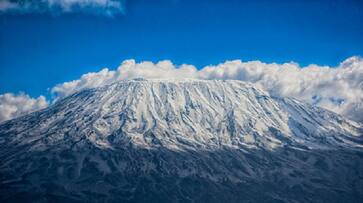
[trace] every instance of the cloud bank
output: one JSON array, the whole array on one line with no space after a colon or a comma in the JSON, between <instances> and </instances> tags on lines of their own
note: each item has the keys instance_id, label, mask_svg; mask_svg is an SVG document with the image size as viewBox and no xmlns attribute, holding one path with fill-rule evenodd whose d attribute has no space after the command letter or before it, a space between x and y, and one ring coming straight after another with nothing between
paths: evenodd
<instances>
[{"instance_id":1,"label":"cloud bank","mask_svg":"<svg viewBox=\"0 0 363 203\"><path fill-rule=\"evenodd\" d=\"M92 88L101 86L113 83L121 80L137 78L155 79L162 78L197 78L198 70L194 66L190 65L182 65L178 67L174 65L171 61L165 60L166 61L161 61L155 64L151 62L147 61L146 62L136 63L135 60L124 60L117 70L110 70L106 68L98 72L93 72L82 75L80 79L72 81L59 84L52 88L51 91L59 98L63 97L83 89L88 88Z\"/></svg>"},{"instance_id":2,"label":"cloud bank","mask_svg":"<svg viewBox=\"0 0 363 203\"><path fill-rule=\"evenodd\" d=\"M48 103L43 95L37 98L32 98L26 94L22 93L15 95L11 93L5 93L7 94L0 95L0 122L6 120L20 116L40 109L44 108L48 106Z\"/></svg>"},{"instance_id":3,"label":"cloud bank","mask_svg":"<svg viewBox=\"0 0 363 203\"><path fill-rule=\"evenodd\" d=\"M107 15L111 16L119 13L123 13L124 7L123 0L35 0L0 0L0 12L27 13L63 13L81 12L82 13L96 14Z\"/></svg>"},{"instance_id":4,"label":"cloud bank","mask_svg":"<svg viewBox=\"0 0 363 203\"><path fill-rule=\"evenodd\" d=\"M215 66L206 67L198 73L200 78L211 79L233 79L251 82L264 89L274 96L295 98L299 100L319 106L343 115L353 120L363 122L363 59L359 57L351 57L342 62L338 67L334 67L311 65L304 67L300 67L297 63L274 64L268 64L257 61L247 62L235 61L231 61Z\"/></svg>"},{"instance_id":5,"label":"cloud bank","mask_svg":"<svg viewBox=\"0 0 363 203\"><path fill-rule=\"evenodd\" d=\"M305 67L301 67L296 63L291 62L282 64L272 63L264 63L260 61L254 61L244 62L240 60L227 61L220 64L207 66L199 70L194 66L185 64L178 66L174 65L171 61L165 60L157 63L147 62L136 63L135 60L126 60L115 70L110 70L106 68L98 72L89 73L82 75L80 79L56 85L51 90L55 96L55 100L66 96L83 89L98 87L122 80L141 77L149 79L164 78L175 78L179 79L186 78L209 79L231 79L244 81L253 83L265 90L274 96L295 98L327 109L343 115L355 121L363 122L363 59L359 57L351 57L342 62L339 66L335 67L312 65ZM3 114L2 110L0 110L0 114Z\"/></svg>"},{"instance_id":6,"label":"cloud bank","mask_svg":"<svg viewBox=\"0 0 363 203\"><path fill-rule=\"evenodd\" d=\"M200 70L191 65L174 66L169 60L159 62L155 64L151 62L145 62L137 63L133 60L127 60L123 62L117 70L112 70L104 69L99 72L84 74L80 79L57 85L51 90L59 97L63 97L72 93L83 89L101 86L125 79L130 79L139 77L148 78L188 78L211 79L234 79L253 83L269 92L271 95L279 97L290 97L326 108L354 120L363 122L363 59L359 57L351 57L342 62L338 67L333 67L313 65L302 67L295 63L286 63L282 64L270 63L270 64L257 61L243 62L240 60L227 61L218 65L207 66Z\"/></svg>"}]
</instances>

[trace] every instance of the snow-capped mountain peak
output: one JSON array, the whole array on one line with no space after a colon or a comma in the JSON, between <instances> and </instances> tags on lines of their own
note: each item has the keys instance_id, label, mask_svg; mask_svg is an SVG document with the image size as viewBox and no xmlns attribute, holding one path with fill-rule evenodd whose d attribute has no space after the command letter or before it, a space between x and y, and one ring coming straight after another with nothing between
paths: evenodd
<instances>
[{"instance_id":1,"label":"snow-capped mountain peak","mask_svg":"<svg viewBox=\"0 0 363 203\"><path fill-rule=\"evenodd\" d=\"M30 129L33 133L42 136L45 132L54 134L33 145L34 149L42 149L48 145L57 145L65 139L74 142L82 138L99 147L112 148L127 144L133 144L143 148L163 147L180 150L187 149L214 149L224 147L240 148L247 147L256 148L260 147L271 149L288 144L310 147L327 147L331 145L338 145L361 146L353 141L355 136L360 135L361 125L345 119L331 112L290 99L272 98L265 92L255 87L251 84L238 81L200 80L162 80L158 79L148 80L140 78L132 80L127 80L100 88L85 90L59 101L48 109L12 121L7 124L18 123L23 128L30 127L25 124L31 120L33 127L17 135L20 138L13 141L26 143L35 138L27 134ZM75 145L82 145L82 141Z\"/></svg>"}]
</instances>

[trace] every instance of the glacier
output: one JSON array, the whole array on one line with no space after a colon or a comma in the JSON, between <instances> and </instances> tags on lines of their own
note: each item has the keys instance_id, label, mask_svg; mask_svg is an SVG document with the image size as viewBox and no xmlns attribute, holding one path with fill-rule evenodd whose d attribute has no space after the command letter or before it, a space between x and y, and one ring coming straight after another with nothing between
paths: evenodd
<instances>
[{"instance_id":1,"label":"glacier","mask_svg":"<svg viewBox=\"0 0 363 203\"><path fill-rule=\"evenodd\" d=\"M363 198L363 124L352 121L330 111L289 98L277 98L249 83L231 80L159 79L137 79L118 82L98 88L83 90L58 100L47 108L0 124L0 202L22 202L30 199L37 202L240 202L360 202Z\"/></svg>"}]
</instances>

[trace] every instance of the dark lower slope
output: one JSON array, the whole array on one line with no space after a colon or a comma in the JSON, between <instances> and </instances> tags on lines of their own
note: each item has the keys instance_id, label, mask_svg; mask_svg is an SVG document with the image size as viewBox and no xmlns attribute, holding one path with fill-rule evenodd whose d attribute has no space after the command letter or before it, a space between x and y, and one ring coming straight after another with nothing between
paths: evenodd
<instances>
[{"instance_id":1,"label":"dark lower slope","mask_svg":"<svg viewBox=\"0 0 363 203\"><path fill-rule=\"evenodd\" d=\"M336 150L332 151L306 151L289 148L282 148L275 151L250 150L244 151L240 150L228 149L212 152L175 152L161 148L157 150L148 150L131 147L113 150L102 150L95 148L91 147L80 151L65 150L59 151L29 152L18 149L5 149L13 154L1 153L0 186L0 202L68 202L241 202L361 202L363 198L363 153L359 151Z\"/></svg>"}]
</instances>

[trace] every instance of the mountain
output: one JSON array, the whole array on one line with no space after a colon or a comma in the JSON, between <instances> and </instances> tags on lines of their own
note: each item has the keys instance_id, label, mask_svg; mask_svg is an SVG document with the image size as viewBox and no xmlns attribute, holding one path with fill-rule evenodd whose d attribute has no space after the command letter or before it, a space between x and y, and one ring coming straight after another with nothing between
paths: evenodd
<instances>
[{"instance_id":1,"label":"mountain","mask_svg":"<svg viewBox=\"0 0 363 203\"><path fill-rule=\"evenodd\" d=\"M360 202L363 198L363 124L350 121L330 111L287 98L276 98L248 83L226 80L153 80L136 79L123 81L102 87L84 90L59 100L47 108L0 124L0 202L7 202L103 202L307 202Z\"/></svg>"}]
</instances>

